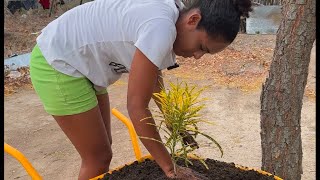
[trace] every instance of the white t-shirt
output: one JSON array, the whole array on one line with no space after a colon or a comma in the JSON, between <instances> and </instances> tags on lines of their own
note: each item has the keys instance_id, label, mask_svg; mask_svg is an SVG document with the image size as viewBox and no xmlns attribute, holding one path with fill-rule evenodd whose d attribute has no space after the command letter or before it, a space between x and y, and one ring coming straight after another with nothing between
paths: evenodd
<instances>
[{"instance_id":1,"label":"white t-shirt","mask_svg":"<svg viewBox=\"0 0 320 180\"><path fill-rule=\"evenodd\" d=\"M180 2L175 3L175 0L96 0L84 4L68 11L58 18L47 25L37 39L37 43L42 53L50 65L57 70L65 74L76 77L87 77L94 85L95 89L100 90L113 83L120 78L122 73L130 72L130 69L136 47L154 64L161 70L173 66L176 62L173 50L173 46L176 36L176 29L175 24L179 15L179 9L183 8Z\"/></svg>"}]
</instances>

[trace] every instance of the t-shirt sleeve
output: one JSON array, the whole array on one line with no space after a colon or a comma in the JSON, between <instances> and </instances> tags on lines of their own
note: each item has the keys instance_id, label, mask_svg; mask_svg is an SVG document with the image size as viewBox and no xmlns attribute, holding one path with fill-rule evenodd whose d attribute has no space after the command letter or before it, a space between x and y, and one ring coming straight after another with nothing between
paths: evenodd
<instances>
[{"instance_id":1,"label":"t-shirt sleeve","mask_svg":"<svg viewBox=\"0 0 320 180\"><path fill-rule=\"evenodd\" d=\"M175 40L176 36L176 29L175 24L171 21L167 19L157 18L159 19L154 19L147 22L142 25L139 29L137 39L135 46L154 64L159 68L165 60L170 60L165 58L170 53L172 53L173 48L173 44Z\"/></svg>"}]
</instances>

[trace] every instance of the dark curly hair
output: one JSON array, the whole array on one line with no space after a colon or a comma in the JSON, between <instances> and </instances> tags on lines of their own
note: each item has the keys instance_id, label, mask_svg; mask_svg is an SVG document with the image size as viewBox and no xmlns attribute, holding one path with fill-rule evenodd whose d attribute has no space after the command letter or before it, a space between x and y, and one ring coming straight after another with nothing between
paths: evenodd
<instances>
[{"instance_id":1,"label":"dark curly hair","mask_svg":"<svg viewBox=\"0 0 320 180\"><path fill-rule=\"evenodd\" d=\"M199 8L201 12L202 17L199 23L197 28L201 29L201 28L205 29L210 37L221 37L225 40L230 43L234 40L239 30L240 26L240 17L249 17L249 12L252 11L251 0L181 0L185 5L185 9L181 12L183 13L195 8Z\"/></svg>"}]
</instances>

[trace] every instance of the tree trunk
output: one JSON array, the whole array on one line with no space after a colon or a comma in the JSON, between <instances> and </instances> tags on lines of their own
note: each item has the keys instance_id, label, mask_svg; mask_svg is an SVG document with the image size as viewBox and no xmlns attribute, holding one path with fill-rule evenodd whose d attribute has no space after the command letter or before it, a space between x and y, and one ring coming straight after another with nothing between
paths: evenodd
<instances>
[{"instance_id":1,"label":"tree trunk","mask_svg":"<svg viewBox=\"0 0 320 180\"><path fill-rule=\"evenodd\" d=\"M240 25L239 32L242 33L246 33L246 18L240 18Z\"/></svg>"},{"instance_id":2,"label":"tree trunk","mask_svg":"<svg viewBox=\"0 0 320 180\"><path fill-rule=\"evenodd\" d=\"M315 40L316 24L315 25L316 18L315 14L316 10L315 0L289 0L283 3L282 13L284 17L277 32L276 45L274 52L273 59L270 67L269 76L262 88L261 99L261 134L262 156L262 169L272 173L286 180L300 180L302 172L302 154L301 131L301 117L302 101L307 80L311 49Z\"/></svg>"}]
</instances>

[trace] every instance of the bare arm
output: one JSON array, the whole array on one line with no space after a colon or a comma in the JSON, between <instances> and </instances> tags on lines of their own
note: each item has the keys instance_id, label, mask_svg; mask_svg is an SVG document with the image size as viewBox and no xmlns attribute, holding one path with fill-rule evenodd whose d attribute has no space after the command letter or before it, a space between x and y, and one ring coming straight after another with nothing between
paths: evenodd
<instances>
[{"instance_id":1,"label":"bare arm","mask_svg":"<svg viewBox=\"0 0 320 180\"><path fill-rule=\"evenodd\" d=\"M158 71L157 81L154 87L153 92L154 93L159 93L162 89L163 87L164 89L164 84L163 80L162 73L161 71ZM153 95L152 97L154 101L160 110L162 111L162 107L160 103L159 104L157 100L159 99L157 97Z\"/></svg>"},{"instance_id":2,"label":"bare arm","mask_svg":"<svg viewBox=\"0 0 320 180\"><path fill-rule=\"evenodd\" d=\"M180 134L183 138L183 140L184 144L189 145L187 144L191 145L191 147L195 148L199 148L198 144L194 138L186 131L185 132L181 132ZM158 76L156 84L154 87L153 93L158 93L160 92L163 87L164 89L164 84L163 80L162 73L160 70L158 73ZM160 103L158 103L158 98L156 96L152 96L152 97L160 110L161 111L162 111L162 107ZM171 132L172 130L171 128L167 126L167 127Z\"/></svg>"},{"instance_id":3,"label":"bare arm","mask_svg":"<svg viewBox=\"0 0 320 180\"><path fill-rule=\"evenodd\" d=\"M148 105L154 91L155 86L157 82L158 74L158 68L138 49L137 49L134 56L129 76L128 89L127 102L127 106L128 112L136 131L139 136L153 138L161 141L161 138L158 132L156 127L146 123L155 123L153 117L143 121L139 120L152 116L151 112L148 109ZM169 153L163 144L155 141L141 138L142 142L146 148L150 153L157 163L167 175L173 172L173 164Z\"/></svg>"}]
</instances>

